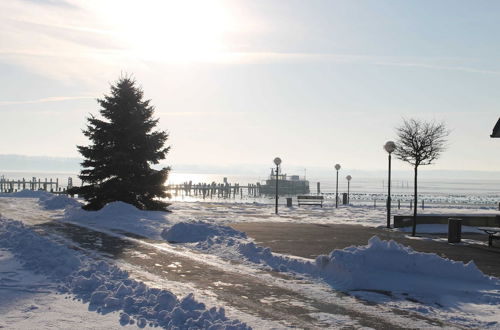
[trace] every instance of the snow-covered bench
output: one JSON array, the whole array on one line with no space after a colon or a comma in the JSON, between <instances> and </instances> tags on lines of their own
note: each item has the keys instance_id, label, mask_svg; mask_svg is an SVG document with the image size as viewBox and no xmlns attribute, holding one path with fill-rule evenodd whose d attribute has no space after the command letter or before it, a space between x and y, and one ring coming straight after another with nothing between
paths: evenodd
<instances>
[{"instance_id":1,"label":"snow-covered bench","mask_svg":"<svg viewBox=\"0 0 500 330\"><path fill-rule=\"evenodd\" d=\"M417 216L417 224L448 224L449 217L457 217L462 219L462 226L485 227L500 227L500 215L482 214L443 214L439 215L435 214L422 214ZM395 228L411 226L413 219L413 215L394 215L394 226Z\"/></svg>"},{"instance_id":2,"label":"snow-covered bench","mask_svg":"<svg viewBox=\"0 0 500 330\"><path fill-rule=\"evenodd\" d=\"M324 197L322 196L302 195L301 196L297 196L298 205L300 206L303 205L319 205L322 207Z\"/></svg>"},{"instance_id":3,"label":"snow-covered bench","mask_svg":"<svg viewBox=\"0 0 500 330\"><path fill-rule=\"evenodd\" d=\"M500 236L496 236L500 233L500 228L496 227L479 227L477 228L483 231L487 234L489 235L488 242L488 246L492 246L492 243L493 239L500 239Z\"/></svg>"}]
</instances>

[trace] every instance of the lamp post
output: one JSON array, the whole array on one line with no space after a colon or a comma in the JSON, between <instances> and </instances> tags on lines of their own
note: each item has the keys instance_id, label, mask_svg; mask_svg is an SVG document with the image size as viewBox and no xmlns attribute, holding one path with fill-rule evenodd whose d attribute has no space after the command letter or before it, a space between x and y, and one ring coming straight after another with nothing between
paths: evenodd
<instances>
[{"instance_id":1,"label":"lamp post","mask_svg":"<svg viewBox=\"0 0 500 330\"><path fill-rule=\"evenodd\" d=\"M275 214L278 214L278 182L279 176L278 178L279 170L279 166L281 163L282 162L280 158L278 157L277 156L274 160L274 164L276 165L276 185L275 204Z\"/></svg>"},{"instance_id":2,"label":"lamp post","mask_svg":"<svg viewBox=\"0 0 500 330\"><path fill-rule=\"evenodd\" d=\"M338 207L338 171L339 171L341 167L340 164L336 164L335 166L336 172L336 204L335 204L337 209Z\"/></svg>"},{"instance_id":3,"label":"lamp post","mask_svg":"<svg viewBox=\"0 0 500 330\"><path fill-rule=\"evenodd\" d=\"M396 144L392 141L387 141L384 146L384 148L388 154L388 187L387 208L387 228L390 228L391 205L391 156L392 152L396 149Z\"/></svg>"},{"instance_id":4,"label":"lamp post","mask_svg":"<svg viewBox=\"0 0 500 330\"><path fill-rule=\"evenodd\" d=\"M350 182L352 178L352 176L351 175L347 175L346 178L348 182L348 192L347 203L350 204Z\"/></svg>"}]
</instances>

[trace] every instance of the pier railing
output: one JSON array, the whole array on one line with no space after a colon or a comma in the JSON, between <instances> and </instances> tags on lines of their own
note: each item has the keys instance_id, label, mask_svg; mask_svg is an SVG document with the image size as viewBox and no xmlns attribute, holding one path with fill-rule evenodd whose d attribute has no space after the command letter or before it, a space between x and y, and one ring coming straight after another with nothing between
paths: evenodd
<instances>
[{"instance_id":1,"label":"pier railing","mask_svg":"<svg viewBox=\"0 0 500 330\"><path fill-rule=\"evenodd\" d=\"M72 177L68 178L67 185L65 186L60 185L58 178L54 179L50 178L51 179L44 178L43 180L39 178L34 177L30 179L7 179L3 177L0 177L0 193L11 193L23 190L40 190L49 191L55 193L64 193L68 189L72 187Z\"/></svg>"},{"instance_id":2,"label":"pier railing","mask_svg":"<svg viewBox=\"0 0 500 330\"><path fill-rule=\"evenodd\" d=\"M233 184L227 183L195 183L171 184L166 186L166 190L174 196L192 196L205 199L206 198L235 198L238 196L242 198L243 196L250 197L256 197L261 195L261 186L259 183L253 184L241 185L237 183Z\"/></svg>"}]
</instances>

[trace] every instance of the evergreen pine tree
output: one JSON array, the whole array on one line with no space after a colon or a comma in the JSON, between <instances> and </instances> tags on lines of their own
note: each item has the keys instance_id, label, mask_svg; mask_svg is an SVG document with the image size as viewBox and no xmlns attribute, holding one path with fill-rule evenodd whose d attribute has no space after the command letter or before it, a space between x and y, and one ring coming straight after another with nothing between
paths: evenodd
<instances>
[{"instance_id":1,"label":"evergreen pine tree","mask_svg":"<svg viewBox=\"0 0 500 330\"><path fill-rule=\"evenodd\" d=\"M87 127L83 132L91 141L90 146L76 146L84 159L79 177L82 181L82 185L77 191L87 202L84 208L90 210L98 210L108 203L115 201L123 201L144 210L165 210L169 204L157 198L171 197L165 191L164 183L168 177L169 167L157 170L151 168L151 164L158 164L160 160L164 159L170 148L164 145L169 136L165 131L153 131L159 120L153 118L154 107L150 104L150 100L143 100L143 92L130 77L122 77L111 88L111 94L97 100L101 107L100 113L104 120L99 119L92 115L87 120Z\"/></svg>"}]
</instances>

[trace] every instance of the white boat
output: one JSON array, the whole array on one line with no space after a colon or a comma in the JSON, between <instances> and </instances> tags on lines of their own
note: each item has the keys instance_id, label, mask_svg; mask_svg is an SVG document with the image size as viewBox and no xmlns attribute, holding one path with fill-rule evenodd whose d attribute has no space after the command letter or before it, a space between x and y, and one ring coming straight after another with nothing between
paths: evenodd
<instances>
[{"instance_id":1,"label":"white boat","mask_svg":"<svg viewBox=\"0 0 500 330\"><path fill-rule=\"evenodd\" d=\"M309 182L305 178L301 179L298 175L292 175L282 174L280 171L276 176L275 169L271 169L271 173L268 179L264 183L260 185L260 193L268 195L276 195L276 178L278 181L278 195L290 195L309 194Z\"/></svg>"}]
</instances>

